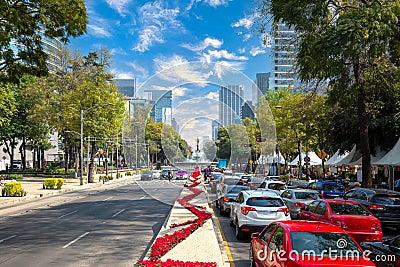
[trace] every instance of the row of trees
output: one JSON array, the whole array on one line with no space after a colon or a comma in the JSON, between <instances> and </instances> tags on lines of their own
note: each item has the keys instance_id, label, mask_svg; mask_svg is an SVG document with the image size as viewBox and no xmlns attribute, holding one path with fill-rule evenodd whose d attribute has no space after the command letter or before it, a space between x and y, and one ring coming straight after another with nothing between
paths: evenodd
<instances>
[{"instance_id":1,"label":"row of trees","mask_svg":"<svg viewBox=\"0 0 400 267\"><path fill-rule=\"evenodd\" d=\"M298 38L292 44L298 46L297 63L300 76L303 82L329 82L329 89L327 93L326 125L331 126L325 128L326 146L333 149L337 147L348 148L349 143L357 143L362 153L362 163L363 185L369 187L373 184L370 165L370 154L378 145L383 149L393 144L393 139L397 139L399 123L394 115L399 111L399 103L400 29L399 25L400 13L400 1L384 0L358 1L322 1L316 2L312 0L299 1L295 0L268 0L262 2L260 7L259 28L262 32L266 31L272 19L273 23L284 23L293 28L298 34Z\"/></svg>"}]
</instances>

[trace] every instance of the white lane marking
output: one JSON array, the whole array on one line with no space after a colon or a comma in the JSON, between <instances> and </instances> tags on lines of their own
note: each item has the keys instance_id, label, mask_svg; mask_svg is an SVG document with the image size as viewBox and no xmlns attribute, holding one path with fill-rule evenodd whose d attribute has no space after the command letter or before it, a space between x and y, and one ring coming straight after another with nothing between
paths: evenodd
<instances>
[{"instance_id":1,"label":"white lane marking","mask_svg":"<svg viewBox=\"0 0 400 267\"><path fill-rule=\"evenodd\" d=\"M79 240L80 239L84 237L85 236L91 232L86 232L67 244L63 246L63 248L67 248L68 247Z\"/></svg>"},{"instance_id":2,"label":"white lane marking","mask_svg":"<svg viewBox=\"0 0 400 267\"><path fill-rule=\"evenodd\" d=\"M113 196L109 197L103 200L104 201L106 201L112 198L112 197Z\"/></svg>"},{"instance_id":3,"label":"white lane marking","mask_svg":"<svg viewBox=\"0 0 400 267\"><path fill-rule=\"evenodd\" d=\"M140 200L144 199L146 196L142 196L141 198L140 196Z\"/></svg>"},{"instance_id":4,"label":"white lane marking","mask_svg":"<svg viewBox=\"0 0 400 267\"><path fill-rule=\"evenodd\" d=\"M1 243L5 241L13 238L17 236L15 235L13 235L11 236L0 240L0 244Z\"/></svg>"},{"instance_id":5,"label":"white lane marking","mask_svg":"<svg viewBox=\"0 0 400 267\"><path fill-rule=\"evenodd\" d=\"M116 216L125 211L125 209L123 209L118 212L112 215L112 218L116 217Z\"/></svg>"},{"instance_id":6,"label":"white lane marking","mask_svg":"<svg viewBox=\"0 0 400 267\"><path fill-rule=\"evenodd\" d=\"M76 213L78 210L74 210L76 211L73 211L69 213L67 213L58 217L58 219L60 219L66 216Z\"/></svg>"}]
</instances>

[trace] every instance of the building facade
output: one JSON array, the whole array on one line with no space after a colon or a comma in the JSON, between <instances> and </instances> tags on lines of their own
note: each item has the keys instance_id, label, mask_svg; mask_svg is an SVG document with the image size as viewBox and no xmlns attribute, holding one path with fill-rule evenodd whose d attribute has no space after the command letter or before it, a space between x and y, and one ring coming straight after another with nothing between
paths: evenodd
<instances>
[{"instance_id":1,"label":"building facade","mask_svg":"<svg viewBox=\"0 0 400 267\"><path fill-rule=\"evenodd\" d=\"M236 124L241 123L241 108L244 102L244 87L241 85L229 85L227 86L222 86L219 91L219 122L224 126L228 126L232 124Z\"/></svg>"},{"instance_id":2,"label":"building facade","mask_svg":"<svg viewBox=\"0 0 400 267\"><path fill-rule=\"evenodd\" d=\"M255 115L254 111L255 107L252 105L252 101L246 101L241 108L241 119L249 118L254 121L255 117Z\"/></svg>"},{"instance_id":3,"label":"building facade","mask_svg":"<svg viewBox=\"0 0 400 267\"><path fill-rule=\"evenodd\" d=\"M274 49L274 57L273 82L274 90L283 89L289 89L295 92L299 92L301 84L299 79L297 73L295 66L296 62L296 56L298 49L295 41L297 34L293 29L282 23L278 23L274 25L275 29L275 35L273 43Z\"/></svg>"},{"instance_id":4,"label":"building facade","mask_svg":"<svg viewBox=\"0 0 400 267\"><path fill-rule=\"evenodd\" d=\"M267 72L265 73L256 73L256 80L254 84L253 82L252 89L252 102L257 106L259 102L260 97L264 96L268 90L272 89L271 85L271 81L272 77L271 72Z\"/></svg>"}]
</instances>

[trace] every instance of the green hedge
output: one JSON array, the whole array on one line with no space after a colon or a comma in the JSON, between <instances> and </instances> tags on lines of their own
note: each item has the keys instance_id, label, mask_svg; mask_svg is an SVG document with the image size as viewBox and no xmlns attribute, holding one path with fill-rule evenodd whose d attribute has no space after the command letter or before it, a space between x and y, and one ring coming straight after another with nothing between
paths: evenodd
<instances>
[{"instance_id":1,"label":"green hedge","mask_svg":"<svg viewBox=\"0 0 400 267\"><path fill-rule=\"evenodd\" d=\"M2 190L2 196L26 196L27 192L23 190L20 182L10 182L5 184L3 189Z\"/></svg>"},{"instance_id":2,"label":"green hedge","mask_svg":"<svg viewBox=\"0 0 400 267\"><path fill-rule=\"evenodd\" d=\"M14 180L23 179L23 175L21 174L9 174L9 176L7 176L11 179L16 179Z\"/></svg>"},{"instance_id":3,"label":"green hedge","mask_svg":"<svg viewBox=\"0 0 400 267\"><path fill-rule=\"evenodd\" d=\"M64 183L64 179L60 178L45 178L43 184L43 189L61 189L61 188Z\"/></svg>"}]
</instances>

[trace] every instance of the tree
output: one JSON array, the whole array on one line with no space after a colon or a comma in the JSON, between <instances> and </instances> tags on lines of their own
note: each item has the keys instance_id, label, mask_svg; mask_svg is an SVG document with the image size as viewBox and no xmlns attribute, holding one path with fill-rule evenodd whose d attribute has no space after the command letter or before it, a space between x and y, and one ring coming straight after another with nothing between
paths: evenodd
<instances>
[{"instance_id":1,"label":"tree","mask_svg":"<svg viewBox=\"0 0 400 267\"><path fill-rule=\"evenodd\" d=\"M204 153L208 160L212 161L214 160L216 156L217 148L215 142L211 140L208 140L204 143L203 148Z\"/></svg>"},{"instance_id":2,"label":"tree","mask_svg":"<svg viewBox=\"0 0 400 267\"><path fill-rule=\"evenodd\" d=\"M387 77L389 72L398 73L394 76L398 77L399 54L399 43L400 30L398 23L400 16L400 2L388 0L356 1L322 1L316 2L312 0L299 1L295 0L263 0L261 17L268 20L272 14L274 23L282 22L294 28L299 34L297 59L299 74L303 81L309 81L315 79L320 81L329 80L332 90L336 91L336 96L342 91L346 91L353 96L353 105L356 106L359 135L359 143L362 155L362 172L363 186L372 187L372 178L370 164L369 123L370 113L367 104L370 93L384 88L376 86L373 80L376 75ZM397 88L398 78L394 80L389 79L384 82Z\"/></svg>"},{"instance_id":3,"label":"tree","mask_svg":"<svg viewBox=\"0 0 400 267\"><path fill-rule=\"evenodd\" d=\"M44 52L42 42L46 38L58 38L64 43L68 42L70 37L76 37L85 33L88 21L85 4L83 0L36 0L32 1L24 0L19 1L1 1L0 6L0 72L4 78L11 78L15 83L23 73L28 73L38 76L48 73L46 64L47 54Z\"/></svg>"},{"instance_id":4,"label":"tree","mask_svg":"<svg viewBox=\"0 0 400 267\"><path fill-rule=\"evenodd\" d=\"M0 127L5 124L6 124L10 121L14 111L15 111L15 104L16 106L14 95L15 86L13 84L7 83L0 83Z\"/></svg>"}]
</instances>

